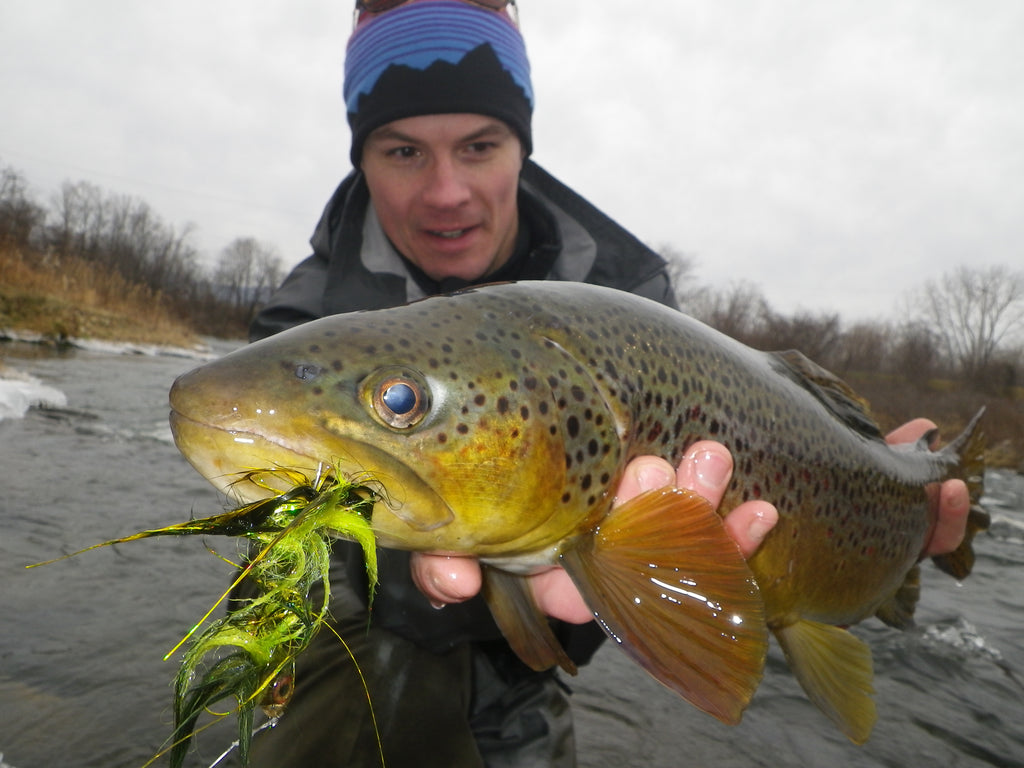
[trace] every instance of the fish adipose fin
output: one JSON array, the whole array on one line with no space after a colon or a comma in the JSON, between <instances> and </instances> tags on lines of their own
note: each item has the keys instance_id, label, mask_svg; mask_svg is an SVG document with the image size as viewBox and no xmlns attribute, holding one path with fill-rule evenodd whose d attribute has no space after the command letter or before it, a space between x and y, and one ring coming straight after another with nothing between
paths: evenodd
<instances>
[{"instance_id":1,"label":"fish adipose fin","mask_svg":"<svg viewBox=\"0 0 1024 768\"><path fill-rule=\"evenodd\" d=\"M730 724L738 723L762 677L767 647L767 630L762 597L753 576L718 515L707 500L683 489L666 488L645 493L612 510L592 536L584 536L575 548L562 554L562 562L605 631L627 654L660 681L699 708Z\"/></svg>"},{"instance_id":2,"label":"fish adipose fin","mask_svg":"<svg viewBox=\"0 0 1024 768\"><path fill-rule=\"evenodd\" d=\"M569 674L576 675L577 669L554 634L546 618L537 607L532 597L526 577L483 565L482 593L498 626L513 649L524 663L539 672L557 665Z\"/></svg>"},{"instance_id":3,"label":"fish adipose fin","mask_svg":"<svg viewBox=\"0 0 1024 768\"><path fill-rule=\"evenodd\" d=\"M775 629L775 634L795 675L811 700L856 744L863 744L869 737L876 719L876 711L872 696L873 667L870 648L848 631L840 627L804 620Z\"/></svg>"}]
</instances>

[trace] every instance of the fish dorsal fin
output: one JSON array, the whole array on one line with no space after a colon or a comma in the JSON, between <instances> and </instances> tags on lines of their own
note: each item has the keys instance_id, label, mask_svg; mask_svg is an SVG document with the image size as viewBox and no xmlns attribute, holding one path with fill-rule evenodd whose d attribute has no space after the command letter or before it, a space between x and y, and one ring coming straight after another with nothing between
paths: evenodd
<instances>
[{"instance_id":1,"label":"fish dorsal fin","mask_svg":"<svg viewBox=\"0 0 1024 768\"><path fill-rule=\"evenodd\" d=\"M815 363L797 350L787 350L767 353L773 359L776 370L812 394L841 420L853 429L867 437L882 439L883 434L872 416L867 401L861 397L843 380Z\"/></svg>"},{"instance_id":2,"label":"fish dorsal fin","mask_svg":"<svg viewBox=\"0 0 1024 768\"><path fill-rule=\"evenodd\" d=\"M512 648L524 663L536 671L541 671L557 665L570 674L576 675L577 669L552 631L547 619L536 606L525 577L483 564L483 582L481 591L497 624Z\"/></svg>"},{"instance_id":3,"label":"fish dorsal fin","mask_svg":"<svg viewBox=\"0 0 1024 768\"><path fill-rule=\"evenodd\" d=\"M738 723L762 677L767 645L767 632L763 601L753 576L709 501L682 489L666 488L643 494L612 510L593 534L582 538L576 547L562 554L562 562L602 627L619 646L654 677L703 710L730 724Z\"/></svg>"},{"instance_id":4,"label":"fish dorsal fin","mask_svg":"<svg viewBox=\"0 0 1024 768\"><path fill-rule=\"evenodd\" d=\"M811 700L856 744L862 744L868 739L876 719L876 711L872 696L873 666L869 647L845 629L812 621L802 620L775 629L775 633L793 672Z\"/></svg>"}]
</instances>

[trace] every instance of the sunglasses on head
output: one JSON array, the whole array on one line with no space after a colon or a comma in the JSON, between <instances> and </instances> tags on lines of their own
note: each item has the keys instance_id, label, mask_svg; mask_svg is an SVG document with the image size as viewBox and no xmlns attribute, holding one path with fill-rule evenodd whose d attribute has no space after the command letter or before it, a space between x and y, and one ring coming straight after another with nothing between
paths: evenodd
<instances>
[{"instance_id":1,"label":"sunglasses on head","mask_svg":"<svg viewBox=\"0 0 1024 768\"><path fill-rule=\"evenodd\" d=\"M355 16L356 22L364 14L381 14L405 4L410 0L356 0L355 9ZM509 14L514 22L518 23L518 11L515 0L461 0L464 2L494 11L499 13L509 6Z\"/></svg>"}]
</instances>

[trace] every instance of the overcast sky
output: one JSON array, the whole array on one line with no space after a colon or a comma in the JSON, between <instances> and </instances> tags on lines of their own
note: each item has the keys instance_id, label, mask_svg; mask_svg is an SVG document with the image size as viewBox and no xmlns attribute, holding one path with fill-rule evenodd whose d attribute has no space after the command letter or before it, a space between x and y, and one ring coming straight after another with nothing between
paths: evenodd
<instances>
[{"instance_id":1,"label":"overcast sky","mask_svg":"<svg viewBox=\"0 0 1024 768\"><path fill-rule=\"evenodd\" d=\"M724 287L738 278L753 281L778 310L838 311L846 320L889 316L907 290L960 264L1024 266L1024 3L1019 0L772 0L519 0L536 93L534 158L652 245L667 244L695 258L698 281ZM275 246L289 266L308 254L308 238L334 185L348 172L348 133L340 93L344 47L352 25L351 2L318 0L6 0L0 13L0 162L21 171L43 201L65 180L89 180L111 191L141 197L169 224L196 226L195 243L211 257L236 236L251 236Z\"/></svg>"}]
</instances>

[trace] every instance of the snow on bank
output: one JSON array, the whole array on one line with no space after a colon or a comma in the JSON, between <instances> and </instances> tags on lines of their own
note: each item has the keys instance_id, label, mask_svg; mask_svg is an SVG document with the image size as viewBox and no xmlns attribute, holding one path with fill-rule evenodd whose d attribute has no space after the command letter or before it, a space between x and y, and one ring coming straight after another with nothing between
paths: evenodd
<instances>
[{"instance_id":1,"label":"snow on bank","mask_svg":"<svg viewBox=\"0 0 1024 768\"><path fill-rule=\"evenodd\" d=\"M208 345L202 344L191 347L185 347L129 342L116 342L85 338L69 337L60 342L68 347L100 353L179 357L202 360L209 360L217 356ZM16 341L33 344L52 344L53 340L41 334L16 331L0 328L0 340Z\"/></svg>"},{"instance_id":2,"label":"snow on bank","mask_svg":"<svg viewBox=\"0 0 1024 768\"><path fill-rule=\"evenodd\" d=\"M0 420L7 418L21 418L32 407L41 407L62 408L67 406L67 396L60 390L45 384L38 379L26 373L13 369L0 367Z\"/></svg>"}]
</instances>

